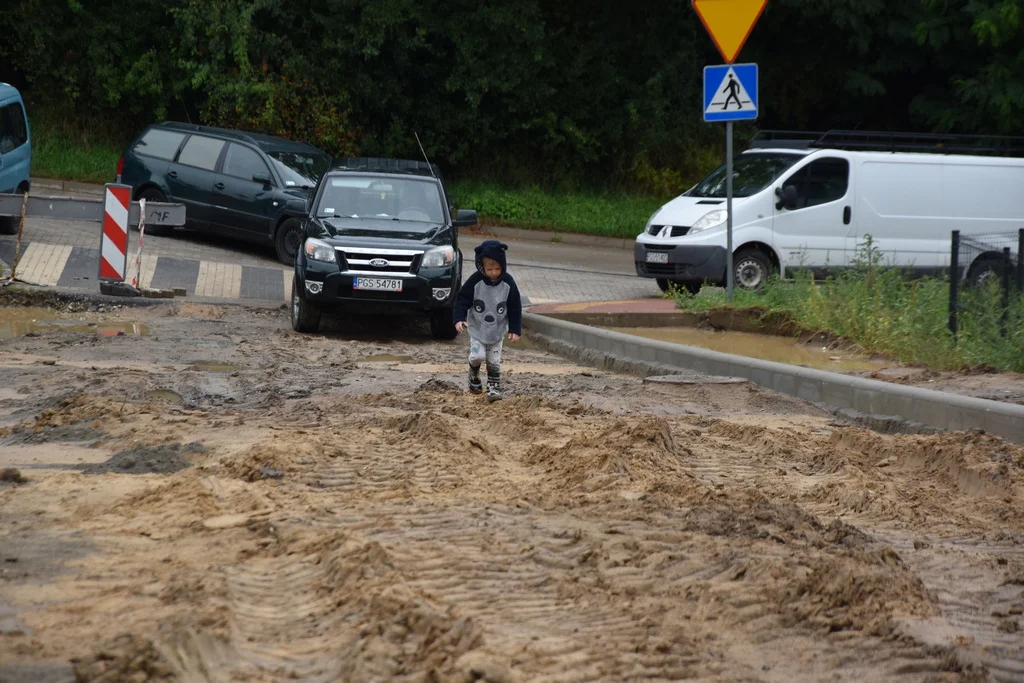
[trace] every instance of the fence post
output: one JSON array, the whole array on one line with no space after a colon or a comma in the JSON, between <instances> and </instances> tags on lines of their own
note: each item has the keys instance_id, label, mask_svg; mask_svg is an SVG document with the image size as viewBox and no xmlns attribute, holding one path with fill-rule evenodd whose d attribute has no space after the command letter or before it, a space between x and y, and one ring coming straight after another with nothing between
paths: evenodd
<instances>
[{"instance_id":1,"label":"fence post","mask_svg":"<svg viewBox=\"0 0 1024 683\"><path fill-rule=\"evenodd\" d=\"M959 285L959 260L960 238L960 231L954 230L951 234L950 286L949 305L949 328L952 334L955 344L958 331L958 322L957 318Z\"/></svg>"},{"instance_id":2,"label":"fence post","mask_svg":"<svg viewBox=\"0 0 1024 683\"><path fill-rule=\"evenodd\" d=\"M1010 303L1011 273L1011 247L1004 247L1003 251L1002 276L1002 313L1000 319L1000 327L1002 336L1006 337L1006 326Z\"/></svg>"},{"instance_id":3,"label":"fence post","mask_svg":"<svg viewBox=\"0 0 1024 683\"><path fill-rule=\"evenodd\" d=\"M1024 294L1024 227L1018 230L1018 246L1017 253L1016 276L1016 282L1018 293Z\"/></svg>"}]
</instances>

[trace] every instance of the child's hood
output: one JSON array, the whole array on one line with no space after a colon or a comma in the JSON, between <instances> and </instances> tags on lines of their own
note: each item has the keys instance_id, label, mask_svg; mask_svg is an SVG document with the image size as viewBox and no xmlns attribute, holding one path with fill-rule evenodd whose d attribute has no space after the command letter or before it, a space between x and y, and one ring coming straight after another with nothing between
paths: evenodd
<instances>
[{"instance_id":1,"label":"child's hood","mask_svg":"<svg viewBox=\"0 0 1024 683\"><path fill-rule=\"evenodd\" d=\"M507 273L506 255L507 245L497 240L487 240L475 248L476 260L476 264L479 271L483 274L483 258L487 257L493 259L499 263L502 269L502 274Z\"/></svg>"}]
</instances>

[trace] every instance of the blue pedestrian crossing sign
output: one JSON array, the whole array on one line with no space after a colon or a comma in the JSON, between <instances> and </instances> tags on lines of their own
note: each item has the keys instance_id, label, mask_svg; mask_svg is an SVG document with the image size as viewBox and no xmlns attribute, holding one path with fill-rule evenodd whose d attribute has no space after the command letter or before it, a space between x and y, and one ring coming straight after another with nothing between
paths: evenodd
<instances>
[{"instance_id":1,"label":"blue pedestrian crossing sign","mask_svg":"<svg viewBox=\"0 0 1024 683\"><path fill-rule=\"evenodd\" d=\"M732 65L708 66L704 68L704 120L708 122L721 122L755 120L758 114L758 64L734 64Z\"/></svg>"}]
</instances>

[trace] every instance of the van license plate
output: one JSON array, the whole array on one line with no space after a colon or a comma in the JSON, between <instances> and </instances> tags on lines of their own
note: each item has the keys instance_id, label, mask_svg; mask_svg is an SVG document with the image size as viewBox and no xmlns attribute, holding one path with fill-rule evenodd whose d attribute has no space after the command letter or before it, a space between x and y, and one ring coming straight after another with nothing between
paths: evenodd
<instances>
[{"instance_id":1,"label":"van license plate","mask_svg":"<svg viewBox=\"0 0 1024 683\"><path fill-rule=\"evenodd\" d=\"M646 263L667 264L668 262L668 258L669 254L666 252L658 252L648 251L646 254Z\"/></svg>"},{"instance_id":2,"label":"van license plate","mask_svg":"<svg viewBox=\"0 0 1024 683\"><path fill-rule=\"evenodd\" d=\"M402 280L395 279L365 278L361 277L354 279L353 286L354 289L368 291L379 291L402 292Z\"/></svg>"}]
</instances>

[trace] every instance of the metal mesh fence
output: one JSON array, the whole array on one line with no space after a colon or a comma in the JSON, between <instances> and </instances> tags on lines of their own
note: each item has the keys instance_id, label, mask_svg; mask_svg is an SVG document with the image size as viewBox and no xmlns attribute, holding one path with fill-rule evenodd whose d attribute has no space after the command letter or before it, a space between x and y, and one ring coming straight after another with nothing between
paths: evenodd
<instances>
[{"instance_id":1,"label":"metal mesh fence","mask_svg":"<svg viewBox=\"0 0 1024 683\"><path fill-rule=\"evenodd\" d=\"M969 330L972 335L1019 335L1024 328L1024 228L1016 231L981 235L961 235L959 231L952 232L950 293L949 306L950 314L949 327L955 337Z\"/></svg>"}]
</instances>

